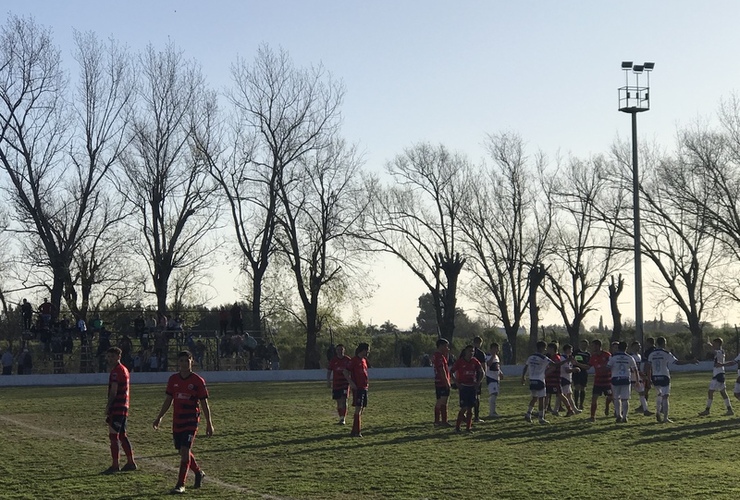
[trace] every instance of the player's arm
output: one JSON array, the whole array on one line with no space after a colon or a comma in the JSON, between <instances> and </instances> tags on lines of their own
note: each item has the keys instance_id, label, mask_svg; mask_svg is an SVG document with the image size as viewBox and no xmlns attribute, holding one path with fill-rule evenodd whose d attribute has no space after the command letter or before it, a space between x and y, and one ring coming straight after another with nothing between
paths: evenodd
<instances>
[{"instance_id":1,"label":"player's arm","mask_svg":"<svg viewBox=\"0 0 740 500\"><path fill-rule=\"evenodd\" d=\"M526 364L525 363L521 378L521 382L523 386L525 383L525 379L528 369L528 365Z\"/></svg>"},{"instance_id":2,"label":"player's arm","mask_svg":"<svg viewBox=\"0 0 740 500\"><path fill-rule=\"evenodd\" d=\"M115 400L117 394L118 388L118 382L114 382L110 384L108 395L108 398L105 410L105 415L109 415L112 406Z\"/></svg>"},{"instance_id":3,"label":"player's arm","mask_svg":"<svg viewBox=\"0 0 740 500\"><path fill-rule=\"evenodd\" d=\"M480 363L477 367L477 378L476 376L477 382L477 386L481 386L482 383L485 377L485 373Z\"/></svg>"},{"instance_id":4,"label":"player's arm","mask_svg":"<svg viewBox=\"0 0 740 500\"><path fill-rule=\"evenodd\" d=\"M333 370L329 369L327 369L327 378L326 376L327 386L330 387L331 387L331 382L332 374Z\"/></svg>"},{"instance_id":5,"label":"player's arm","mask_svg":"<svg viewBox=\"0 0 740 500\"><path fill-rule=\"evenodd\" d=\"M200 403L204 416L206 420L206 436L212 436L214 432L214 428L212 422L211 413L207 398L201 398Z\"/></svg>"},{"instance_id":6,"label":"player's arm","mask_svg":"<svg viewBox=\"0 0 740 500\"><path fill-rule=\"evenodd\" d=\"M153 422L153 429L158 430L161 420L164 415L168 410L172 404L173 398L169 393L165 398L165 399L158 415Z\"/></svg>"},{"instance_id":7,"label":"player's arm","mask_svg":"<svg viewBox=\"0 0 740 500\"><path fill-rule=\"evenodd\" d=\"M734 366L738 364L738 361L736 360L731 360L720 365L720 366L725 367Z\"/></svg>"},{"instance_id":8,"label":"player's arm","mask_svg":"<svg viewBox=\"0 0 740 500\"><path fill-rule=\"evenodd\" d=\"M343 373L345 378L348 382L353 391L357 389L357 387L355 383L352 378L351 373L347 368L343 369Z\"/></svg>"}]
</instances>

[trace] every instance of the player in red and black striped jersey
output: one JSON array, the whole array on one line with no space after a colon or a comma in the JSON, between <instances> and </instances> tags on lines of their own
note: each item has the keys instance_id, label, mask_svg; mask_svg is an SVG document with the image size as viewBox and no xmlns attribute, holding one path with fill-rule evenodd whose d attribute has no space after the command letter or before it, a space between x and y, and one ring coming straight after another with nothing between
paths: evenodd
<instances>
[{"instance_id":1,"label":"player in red and black striped jersey","mask_svg":"<svg viewBox=\"0 0 740 500\"><path fill-rule=\"evenodd\" d=\"M327 367L327 383L332 389L332 398L336 401L339 418L339 424L344 426L347 410L347 399L349 383L345 377L343 372L347 367L352 358L345 355L345 348L342 344L338 344L335 348L335 354L330 361Z\"/></svg>"},{"instance_id":2,"label":"player in red and black striped jersey","mask_svg":"<svg viewBox=\"0 0 740 500\"><path fill-rule=\"evenodd\" d=\"M367 405L367 401L369 384L367 358L369 354L370 346L366 343L360 343L356 349L355 354L343 372L345 377L348 381L352 391L354 411L353 426L351 433L351 437L362 437L361 431L362 425L362 414L364 409Z\"/></svg>"},{"instance_id":3,"label":"player in red and black striped jersey","mask_svg":"<svg viewBox=\"0 0 740 500\"><path fill-rule=\"evenodd\" d=\"M184 484L189 470L193 470L195 477L195 488L199 488L205 475L198 465L191 450L199 424L201 408L206 420L206 435L211 436L214 432L208 400L208 393L204 379L192 372L193 357L189 351L183 351L178 354L178 365L179 371L169 378L166 390L166 396L161 409L153 424L154 430L158 429L162 418L169 408L173 405L173 436L175 448L180 452L180 466L177 484L171 492L177 494L185 492Z\"/></svg>"},{"instance_id":4,"label":"player in red and black striped jersey","mask_svg":"<svg viewBox=\"0 0 740 500\"><path fill-rule=\"evenodd\" d=\"M477 395L477 391L481 384L484 376L484 372L480 363L474 356L474 347L471 345L467 345L450 370L451 375L458 388L459 393L460 409L456 423L456 432L460 432L461 423L465 421L467 431L471 433L472 419L472 411L475 405Z\"/></svg>"},{"instance_id":5,"label":"player in red and black striped jersey","mask_svg":"<svg viewBox=\"0 0 740 500\"><path fill-rule=\"evenodd\" d=\"M591 412L589 421L595 421L595 414L597 407L598 398L602 395L606 396L607 400L606 408L608 416L608 407L611 402L612 397L611 384L611 369L607 365L611 354L607 351L602 350L602 342L598 339L594 339L591 343L592 350L588 365L578 365L582 369L594 368L594 384L592 392Z\"/></svg>"},{"instance_id":6,"label":"player in red and black striped jersey","mask_svg":"<svg viewBox=\"0 0 740 500\"><path fill-rule=\"evenodd\" d=\"M127 422L129 406L129 371L121 362L122 350L116 347L111 347L106 352L106 359L111 370L109 376L107 404L105 409L106 419L109 429L109 436L112 465L103 474L111 474L119 471L119 442L127 458L127 463L122 469L128 471L137 469L131 445L127 435Z\"/></svg>"},{"instance_id":7,"label":"player in red and black striped jersey","mask_svg":"<svg viewBox=\"0 0 740 500\"><path fill-rule=\"evenodd\" d=\"M432 362L435 378L435 383L436 403L434 409L434 425L440 427L448 427L452 425L448 423L447 404L451 389L450 376L447 359L449 354L449 342L443 338L439 338L436 343L437 349L432 357Z\"/></svg>"}]
</instances>

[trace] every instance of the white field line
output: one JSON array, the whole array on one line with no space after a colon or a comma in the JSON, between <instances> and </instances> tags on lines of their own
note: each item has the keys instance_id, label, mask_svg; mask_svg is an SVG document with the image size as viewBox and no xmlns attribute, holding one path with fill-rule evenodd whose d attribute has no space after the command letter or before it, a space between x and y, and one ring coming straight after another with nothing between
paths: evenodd
<instances>
[{"instance_id":1,"label":"white field line","mask_svg":"<svg viewBox=\"0 0 740 500\"><path fill-rule=\"evenodd\" d=\"M35 426L12 418L8 416L0 415L0 420L16 426L24 428L32 431L38 435L46 435L58 438L62 437L91 448L104 450L108 447L100 443L92 441L72 435L63 435L55 431ZM289 498L260 493L241 486L225 482L207 474L205 480L206 484L214 484L224 489L247 494L259 496L266 500L289 500ZM178 472L178 468L156 459L145 457L137 457L137 462L144 462L157 468L169 472Z\"/></svg>"}]
</instances>

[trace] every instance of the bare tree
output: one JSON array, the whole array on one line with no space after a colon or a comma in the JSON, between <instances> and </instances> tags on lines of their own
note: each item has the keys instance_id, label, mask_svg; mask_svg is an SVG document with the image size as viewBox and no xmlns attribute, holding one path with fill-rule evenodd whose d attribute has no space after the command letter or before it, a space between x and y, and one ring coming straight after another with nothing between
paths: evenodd
<instances>
[{"instance_id":1,"label":"bare tree","mask_svg":"<svg viewBox=\"0 0 740 500\"><path fill-rule=\"evenodd\" d=\"M301 158L289 174L283 176L279 188L279 194L282 207L278 217L280 230L276 236L276 240L295 277L303 314L295 317L302 322L306 330L306 341L304 369L318 369L321 356L317 344L317 334L321 331L324 319L321 314L320 303L327 290L346 287L353 267L358 264L359 251L351 245L357 219L363 208L355 203L361 198L362 188L358 172L360 164L355 149L348 147L340 140L335 140L332 144Z\"/></svg>"},{"instance_id":2,"label":"bare tree","mask_svg":"<svg viewBox=\"0 0 740 500\"><path fill-rule=\"evenodd\" d=\"M477 176L478 181L476 189L471 190L470 199L462 208L461 228L470 257L470 270L475 278L471 288L470 298L503 325L516 360L516 338L528 306L530 273L541 260L551 220L550 205L542 175L545 165L545 158L541 154L530 160L526 153L523 140L517 134L501 133L489 136L486 144L493 164L484 168ZM539 281L531 289L536 293ZM535 324L534 332L536 340L537 328Z\"/></svg>"},{"instance_id":3,"label":"bare tree","mask_svg":"<svg viewBox=\"0 0 740 500\"><path fill-rule=\"evenodd\" d=\"M216 95L208 90L199 68L194 62L185 60L181 51L169 44L163 51L157 51L150 45L140 57L138 71L143 82L139 88L137 105L134 111L132 144L124 158L118 188L133 208L137 227L141 230L142 239L137 246L138 254L146 260L159 313L167 312L170 278L174 270L196 266L213 251L213 245L204 239L217 223L218 208L213 194L215 189L196 137L202 142L210 143L209 132L215 129L216 107Z\"/></svg>"},{"instance_id":4,"label":"bare tree","mask_svg":"<svg viewBox=\"0 0 740 500\"><path fill-rule=\"evenodd\" d=\"M357 236L371 243L370 250L388 253L398 257L424 284L434 300L440 336L451 341L454 333L458 282L465 260L458 249L459 227L462 205L468 202L470 194L469 162L463 156L449 152L443 145L434 146L423 142L407 149L386 165L393 185L382 188L377 180L371 180L367 188L373 202L363 216L362 230Z\"/></svg>"},{"instance_id":5,"label":"bare tree","mask_svg":"<svg viewBox=\"0 0 740 500\"><path fill-rule=\"evenodd\" d=\"M237 242L251 282L251 329L261 329L263 314L263 285L268 267L276 248L274 237L278 212L282 209L279 199L279 191L283 183L284 172L308 156L317 154L328 146L336 133L339 122L339 108L345 92L342 84L333 80L321 66L308 69L294 67L287 52L281 50L276 53L264 44L252 63L239 59L232 67L234 86L228 94L235 111L228 145L200 144L222 193L228 203Z\"/></svg>"},{"instance_id":6,"label":"bare tree","mask_svg":"<svg viewBox=\"0 0 740 500\"><path fill-rule=\"evenodd\" d=\"M613 327L610 341L618 341L622 339L622 328L621 313L619 307L619 297L624 288L624 279L620 273L615 281L615 276L612 275L608 287L608 291L611 315L612 315Z\"/></svg>"}]
</instances>

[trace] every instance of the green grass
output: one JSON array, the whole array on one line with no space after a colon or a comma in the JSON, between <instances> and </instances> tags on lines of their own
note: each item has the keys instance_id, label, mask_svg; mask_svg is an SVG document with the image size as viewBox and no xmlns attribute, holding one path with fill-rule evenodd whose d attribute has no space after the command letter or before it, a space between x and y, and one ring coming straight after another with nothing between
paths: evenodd
<instances>
[{"instance_id":1,"label":"green grass","mask_svg":"<svg viewBox=\"0 0 740 500\"><path fill-rule=\"evenodd\" d=\"M191 498L286 498L309 499L380 498L652 498L729 498L740 493L735 474L736 436L740 427L740 419L725 416L721 399L716 398L711 417L695 416L704 406L709 376L705 374L676 374L671 397L671 414L675 424L657 424L654 418L630 415L630 423L617 427L611 417L604 417L602 398L596 423L586 423L586 416L551 418L551 426L528 425L522 418L528 399L528 391L511 378L504 381L498 407L503 419L478 425L475 433L459 435L431 426L434 392L431 381L371 381L370 403L366 412L362 439L349 438L349 426L339 427L329 390L321 383L273 383L215 384L210 387L216 434L211 438L197 437L194 452L208 475L201 490L187 490ZM155 498L165 495L175 483L177 460L168 427L156 433L150 425L163 400L164 386L133 386L129 433L142 470L108 477L98 474L110 464L103 412L106 387L4 388L0 392L0 498L98 499ZM449 412L452 419L456 413L454 401Z\"/></svg>"}]
</instances>

